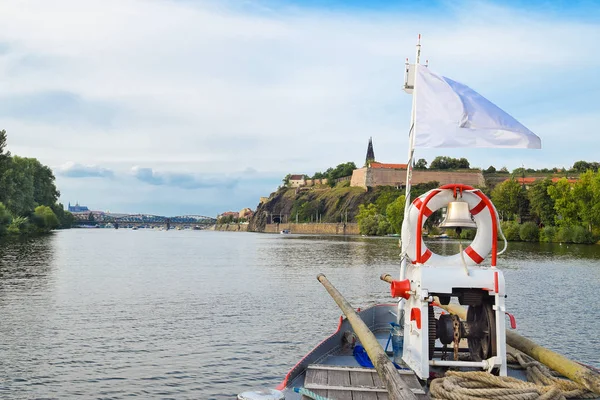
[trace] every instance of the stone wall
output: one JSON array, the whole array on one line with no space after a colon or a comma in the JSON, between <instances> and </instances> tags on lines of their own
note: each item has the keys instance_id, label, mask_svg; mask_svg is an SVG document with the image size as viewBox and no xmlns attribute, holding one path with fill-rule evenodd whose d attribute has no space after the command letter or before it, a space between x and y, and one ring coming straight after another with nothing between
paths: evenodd
<instances>
[{"instance_id":1,"label":"stone wall","mask_svg":"<svg viewBox=\"0 0 600 400\"><path fill-rule=\"evenodd\" d=\"M353 171L353 173L350 186L363 188L379 186L392 186L401 187L405 186L406 176L406 170L396 169L374 169L364 167ZM485 186L485 181L481 171L463 171L423 170L413 170L412 177L412 184L416 184L437 181L442 185L454 183L459 183L474 186Z\"/></svg>"},{"instance_id":2,"label":"stone wall","mask_svg":"<svg viewBox=\"0 0 600 400\"><path fill-rule=\"evenodd\" d=\"M413 170L412 177L412 184L425 183L433 181L438 181L442 185L454 183L459 183L474 186L485 186L485 181L481 171L443 171Z\"/></svg>"},{"instance_id":3,"label":"stone wall","mask_svg":"<svg viewBox=\"0 0 600 400\"><path fill-rule=\"evenodd\" d=\"M354 170L351 178L350 185L352 187L361 187L366 188L366 177L368 168L364 167L362 168L356 169Z\"/></svg>"},{"instance_id":4,"label":"stone wall","mask_svg":"<svg viewBox=\"0 0 600 400\"><path fill-rule=\"evenodd\" d=\"M215 224L211 230L220 231L233 231L246 232L248 228L248 224L237 224L232 223L232 224Z\"/></svg>"},{"instance_id":5,"label":"stone wall","mask_svg":"<svg viewBox=\"0 0 600 400\"><path fill-rule=\"evenodd\" d=\"M327 234L350 235L359 235L359 229L358 224L354 223L344 224L340 223L286 223L284 224L266 224L264 232L267 233L279 233L283 230L288 230L293 234Z\"/></svg>"}]
</instances>

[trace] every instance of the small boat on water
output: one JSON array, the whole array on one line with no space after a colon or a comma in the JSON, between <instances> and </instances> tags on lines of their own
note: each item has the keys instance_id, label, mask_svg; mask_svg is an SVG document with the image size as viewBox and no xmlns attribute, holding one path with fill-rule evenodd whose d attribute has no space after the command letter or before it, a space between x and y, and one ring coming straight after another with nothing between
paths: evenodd
<instances>
[{"instance_id":1,"label":"small boat on water","mask_svg":"<svg viewBox=\"0 0 600 400\"><path fill-rule=\"evenodd\" d=\"M416 64L406 65L405 90L413 95L405 210L401 239L401 266L397 279L386 273L380 278L390 285L392 302L356 311L323 274L316 277L343 312L336 331L320 343L294 366L276 388L245 392L238 395L239 400L414 399L531 399L600 398L600 375L597 369L579 364L540 346L506 328L507 318L511 329L517 328L515 318L507 312L505 278L496 261L506 249L506 241L500 228L498 213L489 198L478 189L462 184L449 184L429 191L410 202L411 169L415 147L503 147L540 148L541 140L513 118L465 85L429 72L427 67L419 64L420 46L418 42ZM459 241L459 253L450 256L432 253L423 240L423 226L430 215L445 206L447 212L441 228L455 230L459 238L462 229L477 229L473 240L465 249ZM504 239L504 250L498 251L498 234Z\"/></svg>"}]
</instances>

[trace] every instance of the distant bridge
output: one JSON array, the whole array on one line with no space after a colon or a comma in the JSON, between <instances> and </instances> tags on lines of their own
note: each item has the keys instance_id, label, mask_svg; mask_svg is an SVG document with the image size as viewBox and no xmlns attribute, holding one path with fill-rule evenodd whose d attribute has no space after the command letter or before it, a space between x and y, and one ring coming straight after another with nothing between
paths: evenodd
<instances>
[{"instance_id":1,"label":"distant bridge","mask_svg":"<svg viewBox=\"0 0 600 400\"><path fill-rule=\"evenodd\" d=\"M150 226L164 226L168 228L175 226L188 226L190 227L212 225L216 223L216 218L199 215L187 215L170 217L146 214L115 214L90 211L92 212L83 212L73 213L77 223L80 225L91 224L106 224L110 223L117 227Z\"/></svg>"}]
</instances>

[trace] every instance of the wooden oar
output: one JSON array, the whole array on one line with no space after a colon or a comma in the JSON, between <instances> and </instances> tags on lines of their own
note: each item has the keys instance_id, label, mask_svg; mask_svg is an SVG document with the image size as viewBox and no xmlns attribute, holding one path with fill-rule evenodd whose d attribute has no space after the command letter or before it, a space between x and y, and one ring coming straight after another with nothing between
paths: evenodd
<instances>
[{"instance_id":1,"label":"wooden oar","mask_svg":"<svg viewBox=\"0 0 600 400\"><path fill-rule=\"evenodd\" d=\"M559 354L541 346L530 340L510 330L506 330L506 340L507 344L518 350L519 350L575 382L579 383L596 394L600 394L600 374ZM461 306L453 304L445 305L441 304L438 297L434 297L434 301L443 309L452 314L456 315L465 321L467 317L467 309ZM393 278L388 274L382 274L380 279L391 284Z\"/></svg>"},{"instance_id":2,"label":"wooden oar","mask_svg":"<svg viewBox=\"0 0 600 400\"><path fill-rule=\"evenodd\" d=\"M408 386L404 382L394 366L371 331L354 310L350 304L332 284L328 280L322 273L316 277L325 288L346 316L354 331L370 358L378 374L384 383L388 392L388 396L390 400L416 400L416 397Z\"/></svg>"}]
</instances>

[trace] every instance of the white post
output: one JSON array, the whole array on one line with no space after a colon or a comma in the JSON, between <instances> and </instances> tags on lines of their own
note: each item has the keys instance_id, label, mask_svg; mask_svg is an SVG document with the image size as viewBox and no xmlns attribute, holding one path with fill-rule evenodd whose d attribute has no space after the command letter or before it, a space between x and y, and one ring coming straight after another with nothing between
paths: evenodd
<instances>
[{"instance_id":1,"label":"white post","mask_svg":"<svg viewBox=\"0 0 600 400\"><path fill-rule=\"evenodd\" d=\"M419 33L416 49L413 89L412 95L413 95L412 103L411 118L409 134L409 141L408 160L405 189L405 202L404 219L408 219L408 211L411 204L410 194L411 188L412 167L414 152L414 134L416 118L416 93L417 87L416 83L417 79L417 69L419 64L421 47L420 42L421 35ZM401 298L398 303L397 322L401 329L404 329L405 317L404 319L405 312L404 308L405 300ZM400 280L405 279L406 275L407 260L404 256L401 261L400 276ZM404 255L406 251L406 243L410 240L407 238L401 238L400 242L402 254ZM407 74L408 72L408 64L407 66Z\"/></svg>"}]
</instances>

